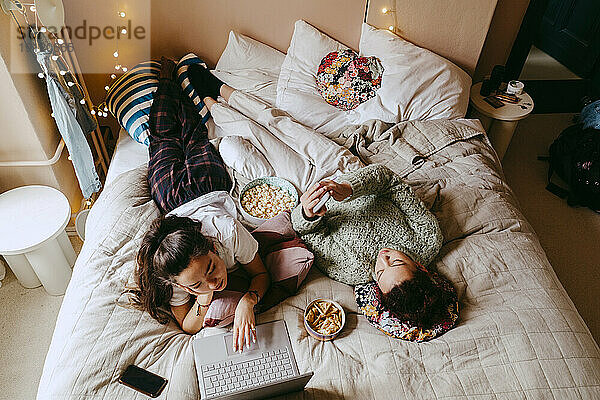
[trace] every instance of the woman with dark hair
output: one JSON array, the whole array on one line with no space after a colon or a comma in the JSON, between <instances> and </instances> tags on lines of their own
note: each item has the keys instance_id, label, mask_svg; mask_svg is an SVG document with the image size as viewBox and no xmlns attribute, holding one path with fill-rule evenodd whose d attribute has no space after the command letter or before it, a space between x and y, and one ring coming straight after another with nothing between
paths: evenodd
<instances>
[{"instance_id":1,"label":"woman with dark hair","mask_svg":"<svg viewBox=\"0 0 600 400\"><path fill-rule=\"evenodd\" d=\"M292 213L293 227L315 256L315 264L320 270L331 278L350 285L364 284L373 280L377 282L383 304L396 316L421 326L429 324L433 318L447 307L445 299L424 266L428 265L440 250L443 238L436 218L400 177L383 165L372 165L344 175L334 180L324 180L316 184L301 196L301 204ZM314 208L327 192L331 196L326 205L314 212Z\"/></svg>"},{"instance_id":2,"label":"woman with dark hair","mask_svg":"<svg viewBox=\"0 0 600 400\"><path fill-rule=\"evenodd\" d=\"M251 279L249 288L237 305L233 324L234 350L241 352L245 344L249 346L251 340L256 341L254 307L264 295L270 285L270 278L257 252L258 243L237 219L236 205L228 192L231 187L231 181L219 154L209 141L206 128L190 99L173 79L174 62L163 58L158 87L150 114L150 119L148 180L152 196L161 211L169 214L155 219L145 235L137 256L136 280L138 287L131 291L133 304L149 312L152 317L164 325L173 317L185 332L195 334L203 327L204 319L214 293L227 287L227 274L240 267L246 270ZM208 104L220 94L227 98L233 89L211 81L199 81L192 75L192 83Z\"/></svg>"}]
</instances>

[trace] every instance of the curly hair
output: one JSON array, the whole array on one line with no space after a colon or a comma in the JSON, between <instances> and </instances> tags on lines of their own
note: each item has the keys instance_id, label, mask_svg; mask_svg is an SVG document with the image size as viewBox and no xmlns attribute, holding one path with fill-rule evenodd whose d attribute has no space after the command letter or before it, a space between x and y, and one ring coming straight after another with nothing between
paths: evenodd
<instances>
[{"instance_id":1,"label":"curly hair","mask_svg":"<svg viewBox=\"0 0 600 400\"><path fill-rule=\"evenodd\" d=\"M135 273L137 287L125 291L131 295L130 302L136 308L147 311L156 320L162 324L167 324L173 317L170 311L169 304L173 294L172 280L187 268L192 260L205 255L214 248L213 243L201 233L201 223L190 218L174 216L161 216L154 220L144 237L136 258L137 263Z\"/></svg>"},{"instance_id":2,"label":"curly hair","mask_svg":"<svg viewBox=\"0 0 600 400\"><path fill-rule=\"evenodd\" d=\"M446 312L447 298L447 294L442 290L440 290L427 272L418 268L414 274L413 279L407 280L395 286L387 293L379 292L383 306L389 310L396 317L403 320L407 320L421 328L428 329Z\"/></svg>"}]
</instances>

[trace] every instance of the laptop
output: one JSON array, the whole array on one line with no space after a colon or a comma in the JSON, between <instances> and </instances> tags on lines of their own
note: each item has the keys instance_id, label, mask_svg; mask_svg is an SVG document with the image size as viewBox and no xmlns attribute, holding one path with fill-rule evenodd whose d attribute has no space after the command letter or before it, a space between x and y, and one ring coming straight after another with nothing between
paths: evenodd
<instances>
[{"instance_id":1,"label":"laptop","mask_svg":"<svg viewBox=\"0 0 600 400\"><path fill-rule=\"evenodd\" d=\"M200 338L195 338L192 344L202 399L216 399L223 400L265 398L302 390L313 376L313 372L300 374L295 359L285 321L279 320L268 323L262 324L256 326L257 343L251 343L249 349L245 347L242 353L233 351L233 334L229 332Z\"/></svg>"}]
</instances>

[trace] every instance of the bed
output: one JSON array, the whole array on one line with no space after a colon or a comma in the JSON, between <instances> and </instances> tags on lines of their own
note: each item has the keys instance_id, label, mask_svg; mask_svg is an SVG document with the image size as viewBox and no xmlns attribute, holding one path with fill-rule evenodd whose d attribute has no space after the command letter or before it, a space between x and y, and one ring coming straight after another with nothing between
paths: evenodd
<instances>
[{"instance_id":1,"label":"bed","mask_svg":"<svg viewBox=\"0 0 600 400\"><path fill-rule=\"evenodd\" d=\"M524 218L512 191L506 184L499 161L478 121L454 118L386 122L371 120L320 130L334 144L351 150L364 164L383 163L404 177L440 221L445 244L433 264L437 270L451 280L459 294L460 314L457 326L436 339L420 344L389 338L370 325L357 308L352 287L328 279L314 267L297 294L257 317L259 322L285 319L300 372L315 371L305 391L282 397L290 399L352 398L364 399L431 398L525 398L591 399L600 397L600 350L556 276L531 226ZM173 324L162 326L145 313L124 306L123 290L133 282L134 257L144 232L159 213L149 194L146 178L147 149L122 130L102 194L92 208L86 224L86 240L78 258L57 321L38 391L38 399L135 399L144 397L117 383L118 377L128 364L135 364L167 378L169 383L160 399L199 399L198 383L191 347L192 338ZM319 342L309 336L303 326L302 313L313 298L333 298L345 308L348 317L342 334L332 342ZM260 80L230 67L231 82L271 104L277 104L280 92L273 89L274 80ZM209 122L209 129L215 138L221 135Z\"/></svg>"}]
</instances>

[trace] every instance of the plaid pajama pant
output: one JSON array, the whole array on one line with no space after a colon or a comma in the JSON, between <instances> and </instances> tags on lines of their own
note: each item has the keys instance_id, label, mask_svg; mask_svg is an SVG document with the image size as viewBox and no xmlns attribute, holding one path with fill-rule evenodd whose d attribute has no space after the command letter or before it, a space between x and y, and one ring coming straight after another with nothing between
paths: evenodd
<instances>
[{"instance_id":1,"label":"plaid pajama pant","mask_svg":"<svg viewBox=\"0 0 600 400\"><path fill-rule=\"evenodd\" d=\"M219 154L209 141L207 130L190 98L184 94L177 83L169 79L160 79L158 90L155 94L150 113L149 153L148 176L151 193L161 212L167 213L187 202L210 192L221 190L230 191L232 183Z\"/></svg>"}]
</instances>

